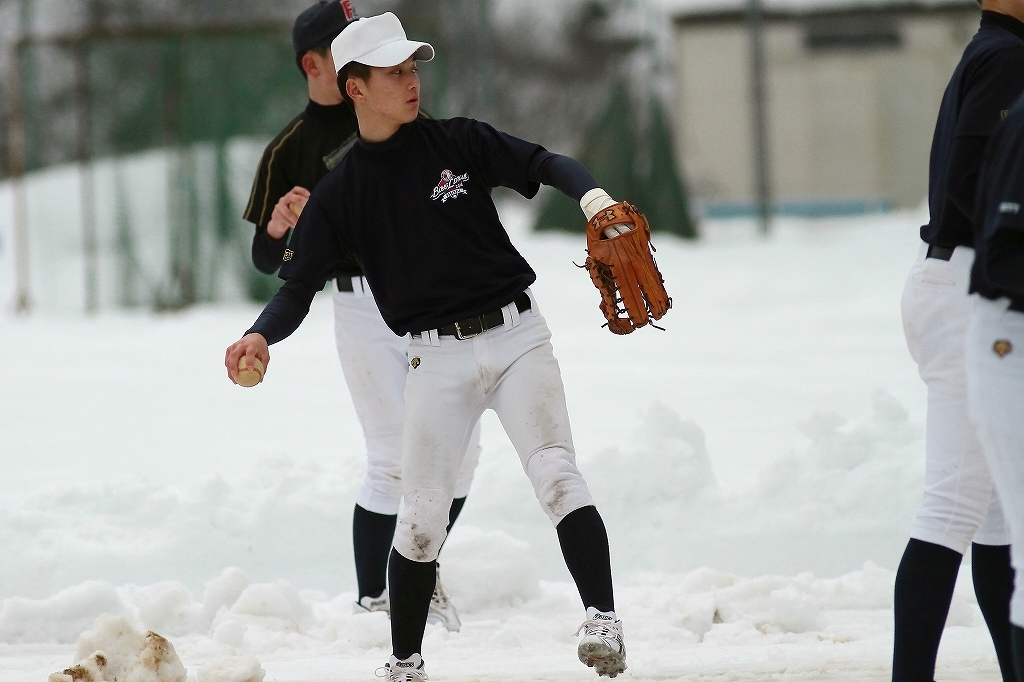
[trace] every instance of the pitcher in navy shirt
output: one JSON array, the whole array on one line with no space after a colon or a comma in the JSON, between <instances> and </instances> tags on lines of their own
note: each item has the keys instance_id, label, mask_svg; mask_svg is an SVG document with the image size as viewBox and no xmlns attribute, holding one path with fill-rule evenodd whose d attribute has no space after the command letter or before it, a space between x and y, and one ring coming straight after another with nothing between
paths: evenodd
<instances>
[{"instance_id":1,"label":"pitcher in navy shirt","mask_svg":"<svg viewBox=\"0 0 1024 682\"><path fill-rule=\"evenodd\" d=\"M903 322L909 350L928 389L923 497L896 578L894 600L893 682L932 682L936 656L963 554L971 547L975 592L992 637L1004 680L1013 680L1007 607L1014 578L1010 567L1009 534L977 434L968 414L964 342L970 311L968 286L974 254L973 223L975 198L983 155L990 136L1024 87L1024 0L983 0L979 30L965 50L944 93L931 147L928 205L929 221L920 231L922 242L917 260L909 273L902 300Z\"/></svg>"},{"instance_id":2,"label":"pitcher in navy shirt","mask_svg":"<svg viewBox=\"0 0 1024 682\"><path fill-rule=\"evenodd\" d=\"M372 290L383 319L395 334L409 337L402 467L403 501L388 567L393 653L385 667L388 682L420 682L427 678L420 650L434 581L437 554L445 538L456 477L474 426L484 409L494 409L514 446L544 512L555 527L566 564L577 585L586 613L577 650L580 660L610 678L626 669L621 623L615 615L608 540L605 527L576 462L560 371L552 350L549 331L530 288L537 275L507 237L489 193L492 187L505 186L530 199L546 183L579 201L586 219L614 202L580 163L470 119L434 120L419 118L418 62L433 59L432 46L408 40L397 16L388 13L351 23L331 45L340 89L355 107L360 138L343 161L315 187L295 227L280 273L286 282L243 338L228 348L225 361L229 376L235 381L239 358L258 358L269 368L269 345L284 339L303 321L313 297L331 277L344 254L352 252Z\"/></svg>"},{"instance_id":3,"label":"pitcher in navy shirt","mask_svg":"<svg viewBox=\"0 0 1024 682\"><path fill-rule=\"evenodd\" d=\"M352 521L352 542L358 588L355 612L389 611L389 597L386 587L387 565L402 494L401 461L405 379L408 372L407 339L395 336L382 320L371 291L352 253L340 256L331 287L334 313L334 338L345 381L364 436L367 468L355 499ZM305 76L310 100L306 108L267 145L257 171L245 217L256 226L252 247L253 264L269 275L280 269L290 233L313 188L345 157L357 138L357 121L351 102L345 102L339 89L330 44L357 15L349 0L320 0L298 15L293 27L293 44L297 63ZM467 498L481 450L478 427L468 446L450 512L450 524L455 522ZM428 619L456 632L461 625L457 612L438 575Z\"/></svg>"}]
</instances>

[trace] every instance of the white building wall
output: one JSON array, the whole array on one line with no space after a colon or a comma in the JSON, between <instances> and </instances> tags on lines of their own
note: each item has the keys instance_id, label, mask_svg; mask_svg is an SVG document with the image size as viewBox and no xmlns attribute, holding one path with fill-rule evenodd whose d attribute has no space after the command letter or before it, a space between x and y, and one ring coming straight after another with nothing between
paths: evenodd
<instances>
[{"instance_id":1,"label":"white building wall","mask_svg":"<svg viewBox=\"0 0 1024 682\"><path fill-rule=\"evenodd\" d=\"M749 122L750 103L747 73L747 36L740 27L712 27L701 31L686 32L677 42L679 85L676 89L678 100L676 108L676 138L685 171L695 195L733 199L751 195L753 184L750 160L752 140Z\"/></svg>"},{"instance_id":2,"label":"white building wall","mask_svg":"<svg viewBox=\"0 0 1024 682\"><path fill-rule=\"evenodd\" d=\"M773 179L777 200L788 205L869 202L904 207L916 206L926 197L929 150L935 119L945 85L977 25L977 14L969 12L953 15L904 17L899 20L903 42L899 49L813 51L805 47L805 26L799 21L771 22L766 31L768 109ZM748 33L742 23L729 24L683 25L677 29L677 94L676 119L678 152L694 198L707 207L749 204L754 198Z\"/></svg>"}]
</instances>

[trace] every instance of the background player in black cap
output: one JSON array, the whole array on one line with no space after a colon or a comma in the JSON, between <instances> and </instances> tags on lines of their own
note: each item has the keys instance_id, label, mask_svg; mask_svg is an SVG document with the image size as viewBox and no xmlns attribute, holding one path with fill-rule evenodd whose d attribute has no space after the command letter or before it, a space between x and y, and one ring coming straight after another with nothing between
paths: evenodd
<instances>
[{"instance_id":1,"label":"background player in black cap","mask_svg":"<svg viewBox=\"0 0 1024 682\"><path fill-rule=\"evenodd\" d=\"M1011 109L990 142L978 189L975 237L976 257L972 273L971 291L976 293L966 340L966 354L971 415L1005 509L1011 535L1013 563L1017 571L1024 570L1024 100L1023 96ZM1009 616L1013 626L1012 640L1019 681L1024 682L1024 599L1024 589L1018 584L1013 594Z\"/></svg>"},{"instance_id":2,"label":"background player in black cap","mask_svg":"<svg viewBox=\"0 0 1024 682\"><path fill-rule=\"evenodd\" d=\"M385 325L356 260L349 254L343 255L334 274L333 290L336 344L346 380L365 437L368 468L353 511L353 545L358 587L356 611L388 611L387 564L401 497L401 451L407 340L394 335ZM271 274L281 266L290 231L315 185L340 161L357 136L356 118L351 104L342 101L329 43L357 16L349 0L327 2L322 0L300 13L293 27L293 42L298 66L306 78L309 98L306 108L267 146L259 166L244 218L257 226L252 247L253 262L261 271ZM450 524L454 522L465 501L479 456L479 429L475 430L469 445L450 512ZM431 602L430 621L458 631L461 622L439 579Z\"/></svg>"},{"instance_id":3,"label":"background player in black cap","mask_svg":"<svg viewBox=\"0 0 1024 682\"><path fill-rule=\"evenodd\" d=\"M966 49L945 91L932 142L929 188L929 223L921 228L922 246L908 278L902 301L903 321L909 349L928 388L924 496L896 577L894 601L895 624L892 680L896 682L932 682L936 656L963 554L971 547L975 592L993 640L1004 680L1013 680L1008 609L1014 574L1010 568L1009 535L990 472L968 412L964 341L971 308L968 285L974 255L972 227L978 176L986 144L1000 121L1024 87L1024 0L983 0L980 28Z\"/></svg>"}]
</instances>

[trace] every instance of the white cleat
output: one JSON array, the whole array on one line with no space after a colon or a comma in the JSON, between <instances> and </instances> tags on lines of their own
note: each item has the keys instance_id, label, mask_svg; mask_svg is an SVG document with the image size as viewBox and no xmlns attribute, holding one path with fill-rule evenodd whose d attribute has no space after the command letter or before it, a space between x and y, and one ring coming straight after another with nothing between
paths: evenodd
<instances>
[{"instance_id":1,"label":"white cleat","mask_svg":"<svg viewBox=\"0 0 1024 682\"><path fill-rule=\"evenodd\" d=\"M440 579L438 570L434 588L429 607L427 618L427 622L442 625L449 631L458 632L462 625L456 610L443 586Z\"/></svg>"},{"instance_id":2,"label":"white cleat","mask_svg":"<svg viewBox=\"0 0 1024 682\"><path fill-rule=\"evenodd\" d=\"M384 612L390 614L390 605L388 591L386 590L377 597L364 596L357 602L353 603L353 614L359 614L371 612Z\"/></svg>"},{"instance_id":3,"label":"white cleat","mask_svg":"<svg viewBox=\"0 0 1024 682\"><path fill-rule=\"evenodd\" d=\"M381 678L388 682L424 682L428 679L425 670L425 666L420 654L414 654L407 659L401 660L392 655L388 663L376 671L376 677Z\"/></svg>"},{"instance_id":4,"label":"white cleat","mask_svg":"<svg viewBox=\"0 0 1024 682\"><path fill-rule=\"evenodd\" d=\"M581 625L576 634L585 633L578 644L578 656L580 661L595 669L599 676L615 677L626 670L624 641L621 621L617 619L614 612L601 612L590 606L586 614L586 621Z\"/></svg>"}]
</instances>

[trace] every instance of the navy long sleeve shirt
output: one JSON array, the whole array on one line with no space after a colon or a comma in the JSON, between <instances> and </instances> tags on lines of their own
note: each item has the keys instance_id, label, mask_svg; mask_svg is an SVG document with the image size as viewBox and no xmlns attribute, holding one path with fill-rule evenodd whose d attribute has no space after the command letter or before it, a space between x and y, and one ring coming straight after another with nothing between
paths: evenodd
<instances>
[{"instance_id":1,"label":"navy long sleeve shirt","mask_svg":"<svg viewBox=\"0 0 1024 682\"><path fill-rule=\"evenodd\" d=\"M385 322L397 335L433 329L505 306L537 279L533 270L511 243L499 219L489 191L503 185L531 199L544 183L577 200L598 184L579 162L499 131L485 123L463 118L436 120L421 118L403 126L389 140L379 143L358 142L340 165L317 185L296 226L279 275L287 281L251 329L273 343L287 337L301 323L316 292L332 276L345 253L353 254L368 282Z\"/></svg>"}]
</instances>

